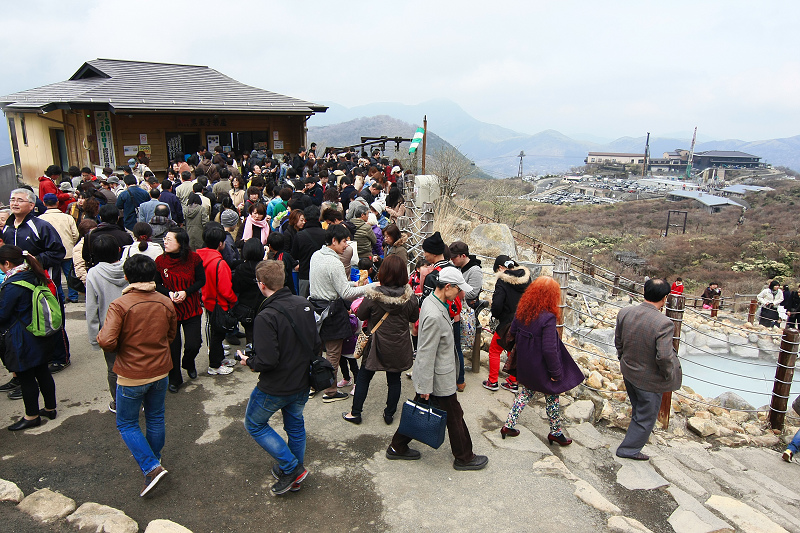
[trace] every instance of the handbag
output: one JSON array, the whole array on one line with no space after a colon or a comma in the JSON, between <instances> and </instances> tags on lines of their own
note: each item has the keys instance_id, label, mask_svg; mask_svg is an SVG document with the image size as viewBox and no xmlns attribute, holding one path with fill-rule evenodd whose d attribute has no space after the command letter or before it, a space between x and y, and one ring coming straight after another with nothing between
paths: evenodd
<instances>
[{"instance_id":1,"label":"handbag","mask_svg":"<svg viewBox=\"0 0 800 533\"><path fill-rule=\"evenodd\" d=\"M231 309L231 313L243 324L252 324L256 315L255 310L251 307L238 301Z\"/></svg>"},{"instance_id":2,"label":"handbag","mask_svg":"<svg viewBox=\"0 0 800 533\"><path fill-rule=\"evenodd\" d=\"M418 403L407 399L403 405L398 432L403 435L423 443L435 449L439 448L444 441L447 418L446 411L432 407L429 399L427 404Z\"/></svg>"},{"instance_id":3,"label":"handbag","mask_svg":"<svg viewBox=\"0 0 800 533\"><path fill-rule=\"evenodd\" d=\"M336 382L336 372L331 363L326 359L315 353L309 343L307 338L299 333L292 317L283 307L273 302L272 306L281 312L287 319L295 334L309 353L311 358L309 366L309 382L311 387L316 391L324 390L333 387Z\"/></svg>"},{"instance_id":4,"label":"handbag","mask_svg":"<svg viewBox=\"0 0 800 533\"><path fill-rule=\"evenodd\" d=\"M233 332L238 330L239 320L230 310L223 309L219 304L215 293L215 307L211 314L211 321L212 327L218 331L222 331L228 333ZM218 285L219 275L219 266L222 261L221 259L217 264L216 269L216 279Z\"/></svg>"},{"instance_id":5,"label":"handbag","mask_svg":"<svg viewBox=\"0 0 800 533\"><path fill-rule=\"evenodd\" d=\"M86 288L84 282L80 278L76 276L74 264L73 264L67 276L67 282L68 288L76 291L82 293L86 293Z\"/></svg>"},{"instance_id":6,"label":"handbag","mask_svg":"<svg viewBox=\"0 0 800 533\"><path fill-rule=\"evenodd\" d=\"M380 326L389 315L388 310L376 325L375 325L368 334L362 329L357 339L354 354L354 359L359 359L364 353L368 351L368 348L372 335Z\"/></svg>"}]
</instances>

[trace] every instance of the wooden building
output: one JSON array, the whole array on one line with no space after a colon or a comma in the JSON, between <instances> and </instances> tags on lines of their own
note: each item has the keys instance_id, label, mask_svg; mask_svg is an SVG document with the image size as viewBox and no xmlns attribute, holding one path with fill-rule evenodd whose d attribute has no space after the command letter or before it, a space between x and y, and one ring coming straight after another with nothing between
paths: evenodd
<instances>
[{"instance_id":1,"label":"wooden building","mask_svg":"<svg viewBox=\"0 0 800 533\"><path fill-rule=\"evenodd\" d=\"M294 153L307 142L307 118L315 113L326 111L327 107L246 85L204 66L98 59L83 64L69 80L0 97L0 107L6 115L17 175L33 186L48 165L59 164L65 171L69 166L86 167L121 167L141 149L150 156L150 169L163 175L169 160L196 152L201 145L211 149L218 144L239 154L256 149L271 149L275 154Z\"/></svg>"}]
</instances>

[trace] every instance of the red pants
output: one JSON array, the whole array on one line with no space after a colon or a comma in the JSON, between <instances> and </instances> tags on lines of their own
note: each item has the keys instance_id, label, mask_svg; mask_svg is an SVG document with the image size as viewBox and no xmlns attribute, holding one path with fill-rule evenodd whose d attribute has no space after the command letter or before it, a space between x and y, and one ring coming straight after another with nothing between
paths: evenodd
<instances>
[{"instance_id":1,"label":"red pants","mask_svg":"<svg viewBox=\"0 0 800 533\"><path fill-rule=\"evenodd\" d=\"M498 381L499 370L500 366L500 357L504 350L498 343L499 335L494 333L490 344L489 353L489 372L488 381L494 383ZM513 383L517 382L515 376L508 376L507 381Z\"/></svg>"}]
</instances>

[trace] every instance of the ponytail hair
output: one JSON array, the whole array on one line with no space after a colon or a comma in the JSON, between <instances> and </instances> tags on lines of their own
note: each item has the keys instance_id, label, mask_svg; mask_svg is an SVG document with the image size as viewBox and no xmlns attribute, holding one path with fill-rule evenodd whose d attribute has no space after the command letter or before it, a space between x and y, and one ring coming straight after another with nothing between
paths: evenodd
<instances>
[{"instance_id":1,"label":"ponytail hair","mask_svg":"<svg viewBox=\"0 0 800 533\"><path fill-rule=\"evenodd\" d=\"M0 247L0 263L8 262L16 267L22 264L27 263L29 270L42 282L46 284L49 283L50 279L37 259L32 255L16 246L6 244Z\"/></svg>"},{"instance_id":2,"label":"ponytail hair","mask_svg":"<svg viewBox=\"0 0 800 533\"><path fill-rule=\"evenodd\" d=\"M138 248L140 252L146 251L148 247L148 242L152 236L152 228L148 223L144 222L137 222L133 228L133 232L134 236L139 243Z\"/></svg>"}]
</instances>

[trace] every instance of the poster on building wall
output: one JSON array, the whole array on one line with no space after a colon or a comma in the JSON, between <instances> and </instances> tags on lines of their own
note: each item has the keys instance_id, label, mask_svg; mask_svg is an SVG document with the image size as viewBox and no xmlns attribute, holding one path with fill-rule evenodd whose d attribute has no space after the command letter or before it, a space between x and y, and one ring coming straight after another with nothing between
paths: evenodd
<instances>
[{"instance_id":1,"label":"poster on building wall","mask_svg":"<svg viewBox=\"0 0 800 533\"><path fill-rule=\"evenodd\" d=\"M140 137L139 143L142 144L148 144L148 138L147 134L139 134L139 139Z\"/></svg>"},{"instance_id":2,"label":"poster on building wall","mask_svg":"<svg viewBox=\"0 0 800 533\"><path fill-rule=\"evenodd\" d=\"M207 150L213 152L214 148L220 144L220 136L218 135L207 135Z\"/></svg>"},{"instance_id":3,"label":"poster on building wall","mask_svg":"<svg viewBox=\"0 0 800 533\"><path fill-rule=\"evenodd\" d=\"M274 148L277 152L277 150L282 150L284 149L284 145L283 141L274 141Z\"/></svg>"},{"instance_id":4,"label":"poster on building wall","mask_svg":"<svg viewBox=\"0 0 800 533\"><path fill-rule=\"evenodd\" d=\"M106 111L96 111L95 115L97 138L97 147L99 155L100 165L106 167L115 168L116 166L113 143L112 126L111 127L110 113Z\"/></svg>"},{"instance_id":5,"label":"poster on building wall","mask_svg":"<svg viewBox=\"0 0 800 533\"><path fill-rule=\"evenodd\" d=\"M123 149L124 151L124 156L128 157L129 156L136 156L138 152L139 148L139 145L124 145Z\"/></svg>"},{"instance_id":6,"label":"poster on building wall","mask_svg":"<svg viewBox=\"0 0 800 533\"><path fill-rule=\"evenodd\" d=\"M273 131L273 140L275 141L279 140L279 131Z\"/></svg>"}]
</instances>

